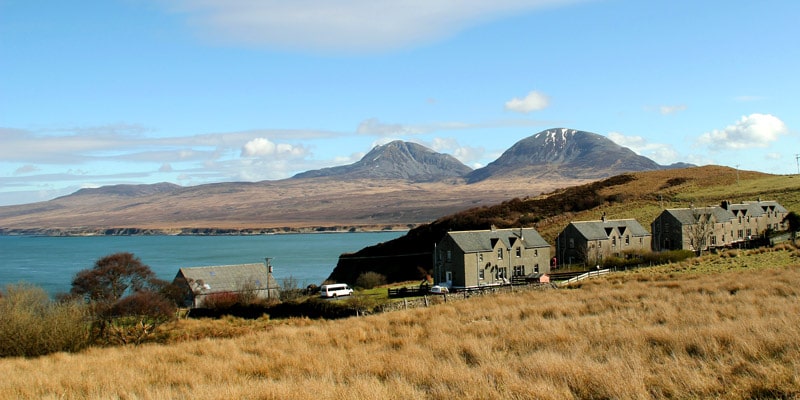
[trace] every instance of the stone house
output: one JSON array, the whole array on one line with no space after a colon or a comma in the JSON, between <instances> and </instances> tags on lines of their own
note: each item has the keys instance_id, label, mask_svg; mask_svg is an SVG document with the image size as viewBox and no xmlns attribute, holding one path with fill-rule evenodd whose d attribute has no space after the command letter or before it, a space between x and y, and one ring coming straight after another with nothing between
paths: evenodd
<instances>
[{"instance_id":1,"label":"stone house","mask_svg":"<svg viewBox=\"0 0 800 400\"><path fill-rule=\"evenodd\" d=\"M185 295L184 306L192 308L204 308L209 297L227 295L246 296L254 300L278 299L280 295L279 286L273 276L271 266L266 263L245 264L195 267L189 267L181 268L174 279L173 284L183 289Z\"/></svg>"},{"instance_id":2,"label":"stone house","mask_svg":"<svg viewBox=\"0 0 800 400\"><path fill-rule=\"evenodd\" d=\"M489 230L448 232L436 246L434 253L434 284L448 286L452 288L474 288L484 286L509 284L514 276L526 276L541 273L548 273L550 269L550 245L533 228L497 229L493 228Z\"/></svg>"},{"instance_id":3,"label":"stone house","mask_svg":"<svg viewBox=\"0 0 800 400\"><path fill-rule=\"evenodd\" d=\"M599 264L603 259L610 257L623 257L626 253L638 251L651 251L651 235L636 219L623 219L607 220L604 215L601 220L591 221L573 221L558 234L556 241L556 257L559 263L569 264L580 263L587 265Z\"/></svg>"},{"instance_id":4,"label":"stone house","mask_svg":"<svg viewBox=\"0 0 800 400\"><path fill-rule=\"evenodd\" d=\"M788 211L776 201L758 201L738 203L724 201L718 206L681 208L663 210L651 225L654 251L669 250L690 250L698 252L721 247L731 247L754 240L765 238L768 231L786 229L782 222Z\"/></svg>"}]
</instances>

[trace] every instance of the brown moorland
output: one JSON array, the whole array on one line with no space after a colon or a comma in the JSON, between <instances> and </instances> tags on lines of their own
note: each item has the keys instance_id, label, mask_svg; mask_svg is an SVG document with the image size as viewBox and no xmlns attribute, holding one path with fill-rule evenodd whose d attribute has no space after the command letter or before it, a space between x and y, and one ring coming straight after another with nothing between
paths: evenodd
<instances>
[{"instance_id":1,"label":"brown moorland","mask_svg":"<svg viewBox=\"0 0 800 400\"><path fill-rule=\"evenodd\" d=\"M33 359L0 359L0 398L43 398L78 399L92 398L319 399L482 398L603 399L682 398L795 398L800 395L800 326L797 322L800 311L800 251L786 244L774 249L728 252L681 263L616 274L580 283L570 289L519 291L436 304L430 307L334 321L300 319L285 321L258 320L243 330L241 323L226 321L243 336L225 339L182 340L175 344L92 349L78 354L61 353ZM225 320L214 322L213 329L220 329Z\"/></svg>"},{"instance_id":2,"label":"brown moorland","mask_svg":"<svg viewBox=\"0 0 800 400\"><path fill-rule=\"evenodd\" d=\"M584 180L543 181L526 178L482 182L468 185L461 180L448 182L415 183L399 180L336 180L328 178L309 178L251 183L225 183L182 188L174 192L129 196L94 193L67 196L46 202L25 205L0 207L0 228L7 231L44 230L84 233L101 233L109 229L136 228L142 230L155 230L159 233L176 233L183 229L272 230L296 230L321 228L342 229L382 229L386 227L404 229L471 207L495 204L510 198L533 196L559 188L588 182Z\"/></svg>"}]
</instances>

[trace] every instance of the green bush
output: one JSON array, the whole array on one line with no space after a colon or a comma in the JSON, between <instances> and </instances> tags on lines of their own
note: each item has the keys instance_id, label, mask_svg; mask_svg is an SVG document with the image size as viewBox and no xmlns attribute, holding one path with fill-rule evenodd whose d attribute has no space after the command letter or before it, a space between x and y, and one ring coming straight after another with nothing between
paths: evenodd
<instances>
[{"instance_id":1,"label":"green bush","mask_svg":"<svg viewBox=\"0 0 800 400\"><path fill-rule=\"evenodd\" d=\"M356 286L365 289L371 289L378 286L385 285L387 281L386 277L379 273L372 271L368 271L358 276L355 283Z\"/></svg>"},{"instance_id":2,"label":"green bush","mask_svg":"<svg viewBox=\"0 0 800 400\"><path fill-rule=\"evenodd\" d=\"M86 307L76 302L53 302L41 288L26 284L7 285L0 299L0 357L11 357L16 356L33 357L61 351L75 352L89 346L89 337Z\"/></svg>"}]
</instances>

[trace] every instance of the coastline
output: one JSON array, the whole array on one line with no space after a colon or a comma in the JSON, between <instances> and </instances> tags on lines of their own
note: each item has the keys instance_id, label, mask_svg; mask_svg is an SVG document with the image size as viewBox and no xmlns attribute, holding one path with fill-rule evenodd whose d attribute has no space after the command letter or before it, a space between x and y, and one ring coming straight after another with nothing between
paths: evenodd
<instances>
[{"instance_id":1,"label":"coastline","mask_svg":"<svg viewBox=\"0 0 800 400\"><path fill-rule=\"evenodd\" d=\"M108 236L249 236L287 234L336 233L381 232L401 232L408 231L417 225L411 224L405 225L351 225L296 227L231 228L201 227L167 228L140 228L136 227L104 228L99 227L41 228L0 228L0 236L36 236L59 237Z\"/></svg>"}]
</instances>

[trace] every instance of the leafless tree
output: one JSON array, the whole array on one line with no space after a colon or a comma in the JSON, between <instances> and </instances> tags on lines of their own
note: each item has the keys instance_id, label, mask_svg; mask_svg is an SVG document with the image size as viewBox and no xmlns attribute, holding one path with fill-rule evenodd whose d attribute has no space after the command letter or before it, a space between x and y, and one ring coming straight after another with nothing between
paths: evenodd
<instances>
[{"instance_id":1,"label":"leafless tree","mask_svg":"<svg viewBox=\"0 0 800 400\"><path fill-rule=\"evenodd\" d=\"M712 212L708 209L700 209L692 207L692 217L693 223L687 227L687 234L692 247L698 256L702 255L702 253L708 246L709 237L713 232L716 221Z\"/></svg>"}]
</instances>

